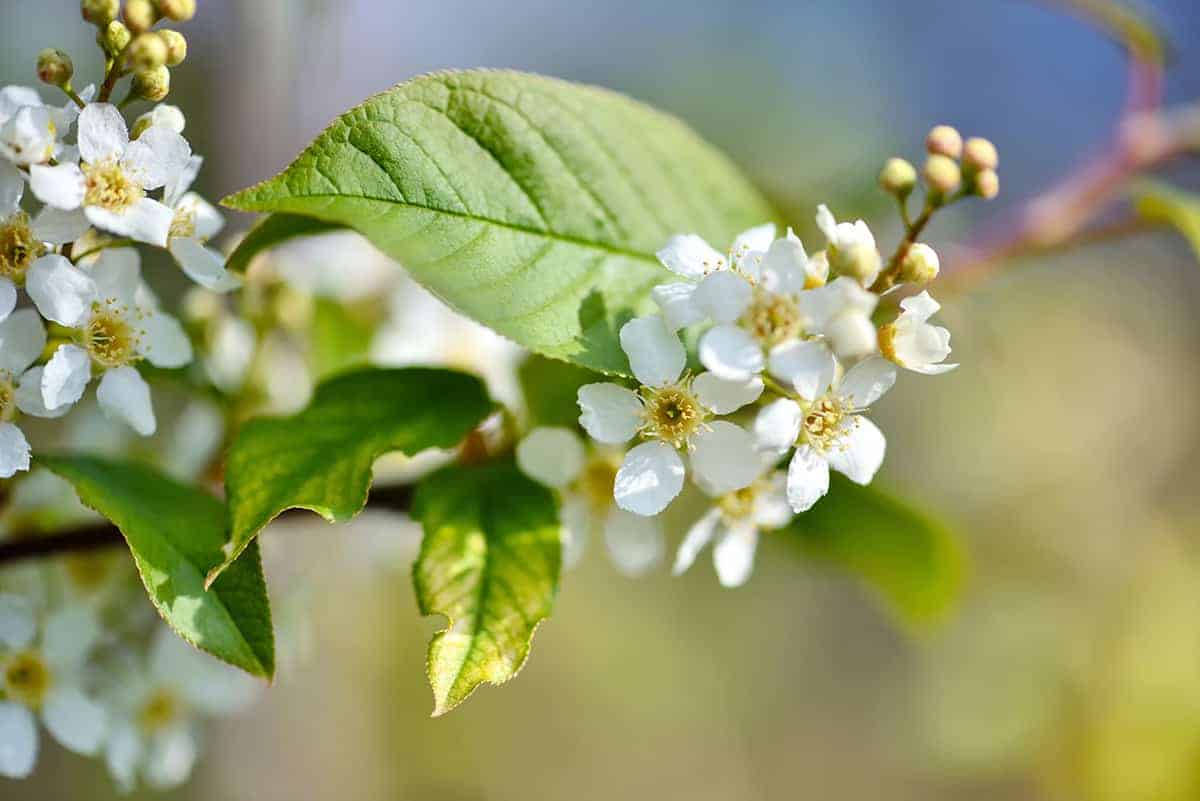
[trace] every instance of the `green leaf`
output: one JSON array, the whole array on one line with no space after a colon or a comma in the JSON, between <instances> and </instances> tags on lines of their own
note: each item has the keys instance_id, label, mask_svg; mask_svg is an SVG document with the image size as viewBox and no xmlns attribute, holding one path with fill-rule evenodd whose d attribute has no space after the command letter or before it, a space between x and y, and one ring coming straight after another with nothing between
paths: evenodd
<instances>
[{"instance_id":1,"label":"green leaf","mask_svg":"<svg viewBox=\"0 0 1200 801\"><path fill-rule=\"evenodd\" d=\"M198 488L181 484L144 465L69 454L39 455L36 461L72 484L83 503L113 522L125 536L148 594L165 621L188 643L254 675L269 678L274 674L274 645L268 597L257 546L208 589L204 585L206 574L222 560L225 541L226 510L222 503Z\"/></svg>"},{"instance_id":2,"label":"green leaf","mask_svg":"<svg viewBox=\"0 0 1200 801\"><path fill-rule=\"evenodd\" d=\"M515 676L525 662L536 627L549 615L557 590L561 556L560 531L555 500L550 491L522 475L510 461L471 468L451 467L432 475L418 487L412 515L422 524L425 534L412 577L421 614L444 614L449 626L434 636L429 649L427 669L435 700L434 716L442 715L463 701L482 683L502 684Z\"/></svg>"},{"instance_id":3,"label":"green leaf","mask_svg":"<svg viewBox=\"0 0 1200 801\"><path fill-rule=\"evenodd\" d=\"M1200 195L1180 190L1163 183L1152 181L1143 181L1134 188L1134 204L1136 213L1148 222L1169 225L1177 229L1188 241L1198 259L1200 259Z\"/></svg>"},{"instance_id":4,"label":"green leaf","mask_svg":"<svg viewBox=\"0 0 1200 801\"><path fill-rule=\"evenodd\" d=\"M226 266L228 270L239 273L244 273L255 256L262 252L292 239L324 233L346 227L345 226L320 220L310 216L282 214L276 214L264 219L248 232L228 258Z\"/></svg>"},{"instance_id":5,"label":"green leaf","mask_svg":"<svg viewBox=\"0 0 1200 801\"><path fill-rule=\"evenodd\" d=\"M526 358L518 368L518 376L529 415L530 426L556 426L570 428L577 428L580 411L577 400L578 387L599 380L594 372L566 362L546 358L534 354Z\"/></svg>"},{"instance_id":6,"label":"green leaf","mask_svg":"<svg viewBox=\"0 0 1200 801\"><path fill-rule=\"evenodd\" d=\"M876 488L860 486L834 473L829 495L810 510L796 517L785 531L794 536L803 553L810 557L855 574L880 595L900 618L914 627L921 627L937 621L953 606L961 592L965 570L964 554L958 541L942 524L907 504Z\"/></svg>"},{"instance_id":7,"label":"green leaf","mask_svg":"<svg viewBox=\"0 0 1200 801\"><path fill-rule=\"evenodd\" d=\"M654 256L671 235L694 231L722 249L742 230L775 218L767 202L723 155L699 138L679 120L611 91L518 72L479 70L421 76L373 98L342 116L280 176L225 199L226 205L239 210L299 214L355 228L452 307L534 351L604 372L623 373L629 369L616 335L628 318L654 309L648 290L671 277Z\"/></svg>"},{"instance_id":8,"label":"green leaf","mask_svg":"<svg viewBox=\"0 0 1200 801\"><path fill-rule=\"evenodd\" d=\"M457 444L495 408L479 378L455 371L423 368L367 369L341 375L319 385L308 408L292 417L253 419L242 428L227 455L225 480L229 511L229 541L226 547L227 559L209 574L212 582L274 517L288 508L306 508L333 522L351 519L364 507L371 482L373 461L385 453L398 450L411 455L430 448L448 448Z\"/></svg>"},{"instance_id":9,"label":"green leaf","mask_svg":"<svg viewBox=\"0 0 1200 801\"><path fill-rule=\"evenodd\" d=\"M373 322L353 314L351 309L330 298L319 297L314 299L309 356L310 366L319 381L353 367L363 366L367 361L375 329Z\"/></svg>"}]
</instances>

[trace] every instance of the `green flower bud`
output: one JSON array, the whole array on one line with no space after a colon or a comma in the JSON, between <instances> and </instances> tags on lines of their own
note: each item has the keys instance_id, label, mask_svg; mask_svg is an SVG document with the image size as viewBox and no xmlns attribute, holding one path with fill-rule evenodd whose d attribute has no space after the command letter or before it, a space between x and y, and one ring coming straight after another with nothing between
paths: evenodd
<instances>
[{"instance_id":1,"label":"green flower bud","mask_svg":"<svg viewBox=\"0 0 1200 801\"><path fill-rule=\"evenodd\" d=\"M129 29L136 34L140 34L149 30L158 20L158 14L151 0L127 0L124 11L124 20Z\"/></svg>"},{"instance_id":2,"label":"green flower bud","mask_svg":"<svg viewBox=\"0 0 1200 801\"><path fill-rule=\"evenodd\" d=\"M957 190L961 184L962 176L961 168L953 159L945 155L935 154L929 156L924 167L924 176L927 186L933 191L941 195L948 195Z\"/></svg>"},{"instance_id":3,"label":"green flower bud","mask_svg":"<svg viewBox=\"0 0 1200 801\"><path fill-rule=\"evenodd\" d=\"M966 168L973 171L995 170L998 166L998 154L995 145L985 138L973 137L966 141L963 153L963 163Z\"/></svg>"},{"instance_id":4,"label":"green flower bud","mask_svg":"<svg viewBox=\"0 0 1200 801\"><path fill-rule=\"evenodd\" d=\"M941 155L953 159L957 159L961 156L963 144L961 134L954 128L947 125L940 125L931 129L926 139L926 149L931 154Z\"/></svg>"},{"instance_id":5,"label":"green flower bud","mask_svg":"<svg viewBox=\"0 0 1200 801\"><path fill-rule=\"evenodd\" d=\"M195 16L196 10L196 0L157 0L156 4L159 12L164 17L176 21L189 21Z\"/></svg>"},{"instance_id":6,"label":"green flower bud","mask_svg":"<svg viewBox=\"0 0 1200 801\"><path fill-rule=\"evenodd\" d=\"M114 20L108 24L102 33L98 34L98 42L103 50L110 56L115 56L122 52L129 44L132 38L130 30L122 23Z\"/></svg>"},{"instance_id":7,"label":"green flower bud","mask_svg":"<svg viewBox=\"0 0 1200 801\"><path fill-rule=\"evenodd\" d=\"M167 48L167 55L166 62L167 66L174 67L179 65L186 59L188 47L186 38L177 31L166 29L157 32Z\"/></svg>"},{"instance_id":8,"label":"green flower bud","mask_svg":"<svg viewBox=\"0 0 1200 801\"><path fill-rule=\"evenodd\" d=\"M81 0L81 12L84 20L102 29L117 18L120 10L120 0Z\"/></svg>"},{"instance_id":9,"label":"green flower bud","mask_svg":"<svg viewBox=\"0 0 1200 801\"><path fill-rule=\"evenodd\" d=\"M939 272L940 266L939 258L933 248L923 243L914 243L907 251L901 263L899 276L901 282L923 285L928 284L936 278Z\"/></svg>"},{"instance_id":10,"label":"green flower bud","mask_svg":"<svg viewBox=\"0 0 1200 801\"><path fill-rule=\"evenodd\" d=\"M40 80L45 83L55 86L62 86L68 83L73 75L73 64L69 55L62 51L50 48L42 50L37 59L37 73Z\"/></svg>"},{"instance_id":11,"label":"green flower bud","mask_svg":"<svg viewBox=\"0 0 1200 801\"><path fill-rule=\"evenodd\" d=\"M132 90L137 97L153 102L161 101L168 95L170 88L170 74L167 66L160 66L153 69L134 72L132 83Z\"/></svg>"},{"instance_id":12,"label":"green flower bud","mask_svg":"<svg viewBox=\"0 0 1200 801\"><path fill-rule=\"evenodd\" d=\"M912 164L902 158L889 158L880 172L879 179L880 186L889 193L901 197L906 197L913 189L917 180L917 173Z\"/></svg>"},{"instance_id":13,"label":"green flower bud","mask_svg":"<svg viewBox=\"0 0 1200 801\"><path fill-rule=\"evenodd\" d=\"M973 186L975 194L984 199L988 200L992 199L998 195L1000 189L998 176L995 170L986 169L979 172L974 178Z\"/></svg>"},{"instance_id":14,"label":"green flower bud","mask_svg":"<svg viewBox=\"0 0 1200 801\"><path fill-rule=\"evenodd\" d=\"M882 262L880 254L876 248L866 243L862 243L850 248L839 248L827 252L830 267L838 276L848 276L854 279L864 286L870 286L878 276Z\"/></svg>"},{"instance_id":15,"label":"green flower bud","mask_svg":"<svg viewBox=\"0 0 1200 801\"><path fill-rule=\"evenodd\" d=\"M134 71L148 71L167 64L168 48L165 41L155 33L149 32L138 35L132 42L127 51L127 57L129 65Z\"/></svg>"}]
</instances>

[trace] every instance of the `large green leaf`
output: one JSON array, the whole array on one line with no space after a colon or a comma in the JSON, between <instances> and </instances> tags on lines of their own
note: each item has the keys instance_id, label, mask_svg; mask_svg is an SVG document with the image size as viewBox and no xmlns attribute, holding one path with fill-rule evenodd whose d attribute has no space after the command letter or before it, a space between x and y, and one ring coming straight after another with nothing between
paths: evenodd
<instances>
[{"instance_id":1,"label":"large green leaf","mask_svg":"<svg viewBox=\"0 0 1200 801\"><path fill-rule=\"evenodd\" d=\"M232 209L305 215L355 228L454 308L535 351L606 372L626 372L628 367L616 337L621 323L651 307L649 288L670 278L654 256L672 234L694 232L725 248L738 231L774 218L767 203L730 162L678 120L611 91L517 72L481 70L427 75L400 85L341 116L282 175L224 200Z\"/></svg>"},{"instance_id":2,"label":"large green leaf","mask_svg":"<svg viewBox=\"0 0 1200 801\"><path fill-rule=\"evenodd\" d=\"M224 504L199 489L178 483L146 466L85 456L63 455L39 455L36 461L72 484L83 503L112 521L124 535L151 600L167 623L187 642L254 675L270 678L274 671L274 647L269 604L257 546L206 590L204 584L206 574L223 560L226 516Z\"/></svg>"},{"instance_id":3,"label":"large green leaf","mask_svg":"<svg viewBox=\"0 0 1200 801\"><path fill-rule=\"evenodd\" d=\"M533 354L526 358L518 368L518 376L529 417L530 426L553 426L573 428L578 426L580 411L577 400L579 387L599 380L595 373L566 362L551 359Z\"/></svg>"},{"instance_id":4,"label":"large green leaf","mask_svg":"<svg viewBox=\"0 0 1200 801\"><path fill-rule=\"evenodd\" d=\"M1200 195L1180 190L1163 183L1146 180L1137 185L1134 190L1134 201L1135 209L1139 216L1149 222L1169 225L1177 229L1191 246L1197 258L1200 259Z\"/></svg>"},{"instance_id":5,"label":"large green leaf","mask_svg":"<svg viewBox=\"0 0 1200 801\"><path fill-rule=\"evenodd\" d=\"M947 612L958 598L963 584L965 561L961 546L947 528L926 514L876 488L859 486L835 473L829 495L810 510L797 516L785 532L794 536L805 555L855 574L877 592L905 622L918 627L934 622Z\"/></svg>"},{"instance_id":6,"label":"large green leaf","mask_svg":"<svg viewBox=\"0 0 1200 801\"><path fill-rule=\"evenodd\" d=\"M337 376L319 386L308 409L292 417L255 419L246 424L231 446L226 463L226 487L229 510L229 537L226 560L210 573L210 581L220 574L274 517L289 507L313 510L331 522L349 520L364 507L370 487L373 461L384 453L398 450L410 455L431 448L455 446L495 408L479 378L455 371L424 368L398 369L365 369Z\"/></svg>"},{"instance_id":7,"label":"large green leaf","mask_svg":"<svg viewBox=\"0 0 1200 801\"><path fill-rule=\"evenodd\" d=\"M412 514L423 526L425 535L413 574L419 608L424 615L441 614L448 618L448 627L434 636L429 649L427 668L435 699L434 716L442 715L467 698L482 682L500 684L514 677L525 662L536 626L548 616L557 590L561 556L560 531L555 501L550 491L522 475L510 461L472 468L450 467L431 476L419 486Z\"/></svg>"}]
</instances>

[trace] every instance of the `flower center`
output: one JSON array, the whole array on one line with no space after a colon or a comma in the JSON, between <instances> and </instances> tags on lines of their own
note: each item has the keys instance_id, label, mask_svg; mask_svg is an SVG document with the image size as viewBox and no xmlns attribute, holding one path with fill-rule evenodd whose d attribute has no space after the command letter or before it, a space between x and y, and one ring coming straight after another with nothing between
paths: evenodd
<instances>
[{"instance_id":1,"label":"flower center","mask_svg":"<svg viewBox=\"0 0 1200 801\"><path fill-rule=\"evenodd\" d=\"M140 332L132 327L126 319L126 310L117 306L110 300L103 304L97 303L93 305L93 311L84 331L84 346L91 356L98 364L111 368L123 366L132 361L136 355L140 337Z\"/></svg>"},{"instance_id":2,"label":"flower center","mask_svg":"<svg viewBox=\"0 0 1200 801\"><path fill-rule=\"evenodd\" d=\"M878 342L881 354L887 359L897 364L903 364L897 358L895 345L896 329L895 324L887 324L880 328L878 332Z\"/></svg>"},{"instance_id":3,"label":"flower center","mask_svg":"<svg viewBox=\"0 0 1200 801\"><path fill-rule=\"evenodd\" d=\"M801 440L820 453L825 453L837 446L845 433L845 421L852 411L844 401L832 396L826 396L814 402L806 411L801 428Z\"/></svg>"},{"instance_id":4,"label":"flower center","mask_svg":"<svg viewBox=\"0 0 1200 801\"><path fill-rule=\"evenodd\" d=\"M144 703L138 713L138 722L143 731L149 734L161 731L175 722L183 715L184 705L177 695L166 689L158 689Z\"/></svg>"},{"instance_id":5,"label":"flower center","mask_svg":"<svg viewBox=\"0 0 1200 801\"><path fill-rule=\"evenodd\" d=\"M62 559L64 571L70 583L78 590L89 593L102 587L110 572L110 563L105 554L97 554L84 553L68 555Z\"/></svg>"},{"instance_id":6,"label":"flower center","mask_svg":"<svg viewBox=\"0 0 1200 801\"><path fill-rule=\"evenodd\" d=\"M176 211L170 226L169 235L170 238L184 238L191 239L196 237L196 215L194 210L180 207Z\"/></svg>"},{"instance_id":7,"label":"flower center","mask_svg":"<svg viewBox=\"0 0 1200 801\"><path fill-rule=\"evenodd\" d=\"M15 418L17 411L15 400L15 388L12 374L5 370L0 370L0 422L9 422Z\"/></svg>"},{"instance_id":8,"label":"flower center","mask_svg":"<svg viewBox=\"0 0 1200 801\"><path fill-rule=\"evenodd\" d=\"M619 464L611 455L597 455L587 462L578 480L578 489L593 510L598 513L608 509L613 501L613 491Z\"/></svg>"},{"instance_id":9,"label":"flower center","mask_svg":"<svg viewBox=\"0 0 1200 801\"><path fill-rule=\"evenodd\" d=\"M741 319L741 325L766 347L770 347L791 339L799 337L802 333L802 316L797 303L791 297L772 293L756 288L751 304Z\"/></svg>"},{"instance_id":10,"label":"flower center","mask_svg":"<svg viewBox=\"0 0 1200 801\"><path fill-rule=\"evenodd\" d=\"M736 521L743 520L751 516L759 489L758 481L749 486L727 494L718 499L718 505L724 518L728 521Z\"/></svg>"},{"instance_id":11,"label":"flower center","mask_svg":"<svg viewBox=\"0 0 1200 801\"><path fill-rule=\"evenodd\" d=\"M690 438L701 428L706 417L706 411L691 392L688 379L661 389L643 387L644 413L643 436L660 439L679 448L685 447Z\"/></svg>"},{"instance_id":12,"label":"flower center","mask_svg":"<svg viewBox=\"0 0 1200 801\"><path fill-rule=\"evenodd\" d=\"M52 683L52 673L39 654L33 651L23 651L16 654L9 659L4 669L4 687L6 695L32 708L39 708Z\"/></svg>"},{"instance_id":13,"label":"flower center","mask_svg":"<svg viewBox=\"0 0 1200 801\"><path fill-rule=\"evenodd\" d=\"M34 239L30 229L28 216L23 212L18 212L0 225L0 275L15 282L22 282L31 263L45 253L44 245Z\"/></svg>"},{"instance_id":14,"label":"flower center","mask_svg":"<svg viewBox=\"0 0 1200 801\"><path fill-rule=\"evenodd\" d=\"M85 205L99 207L114 213L123 213L144 197L144 190L141 185L131 179L125 170L113 159L95 164L86 164L82 167L86 180Z\"/></svg>"}]
</instances>

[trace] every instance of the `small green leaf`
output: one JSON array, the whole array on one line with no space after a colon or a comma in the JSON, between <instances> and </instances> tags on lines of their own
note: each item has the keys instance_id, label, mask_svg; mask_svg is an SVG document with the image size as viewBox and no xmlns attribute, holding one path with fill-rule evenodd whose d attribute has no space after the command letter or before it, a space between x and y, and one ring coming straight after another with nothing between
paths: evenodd
<instances>
[{"instance_id":1,"label":"small green leaf","mask_svg":"<svg viewBox=\"0 0 1200 801\"><path fill-rule=\"evenodd\" d=\"M419 486L412 511L426 532L412 576L421 614L442 614L448 619L448 627L434 636L429 648L427 668L435 699L434 716L442 715L466 699L482 683L502 684L515 676L525 662L536 626L549 615L557 590L561 556L560 529L553 493L522 475L510 461L471 468L451 467L430 476Z\"/></svg>"},{"instance_id":2,"label":"small green leaf","mask_svg":"<svg viewBox=\"0 0 1200 801\"><path fill-rule=\"evenodd\" d=\"M341 229L345 226L320 220L310 216L286 214L276 214L265 218L249 231L230 255L226 265L228 270L239 273L244 273L255 256L262 252L292 239L319 234Z\"/></svg>"},{"instance_id":3,"label":"small green leaf","mask_svg":"<svg viewBox=\"0 0 1200 801\"><path fill-rule=\"evenodd\" d=\"M225 199L226 205L239 210L306 215L355 228L452 307L534 351L604 372L623 373L629 369L616 335L621 325L634 315L653 310L649 289L671 278L654 255L673 234L695 232L724 249L739 231L775 219L771 207L729 160L676 119L611 91L518 72L478 70L422 76L374 97L342 116L280 176Z\"/></svg>"},{"instance_id":4,"label":"small green leaf","mask_svg":"<svg viewBox=\"0 0 1200 801\"><path fill-rule=\"evenodd\" d=\"M314 299L313 315L310 334L309 362L315 376L319 381L351 368L363 366L367 361L376 328L371 321L355 315L350 308L330 298L319 297Z\"/></svg>"},{"instance_id":5,"label":"small green leaf","mask_svg":"<svg viewBox=\"0 0 1200 801\"><path fill-rule=\"evenodd\" d=\"M1160 182L1150 181L1142 181L1134 190L1134 204L1136 213L1148 222L1173 226L1186 238L1198 259L1200 259L1200 195L1180 190Z\"/></svg>"},{"instance_id":6,"label":"small green leaf","mask_svg":"<svg viewBox=\"0 0 1200 801\"><path fill-rule=\"evenodd\" d=\"M794 536L804 554L819 561L828 563L856 575L881 595L893 610L907 623L919 627L935 622L951 608L961 592L965 569L964 554L958 541L943 525L905 503L874 487L861 487L835 473L829 495L810 510L796 517L785 531Z\"/></svg>"},{"instance_id":7,"label":"small green leaf","mask_svg":"<svg viewBox=\"0 0 1200 801\"><path fill-rule=\"evenodd\" d=\"M253 419L243 427L230 449L226 464L226 488L229 510L229 541L226 547L227 559L210 573L210 582L232 563L263 527L286 508L303 508L316 512L331 522L351 519L363 508L370 487L373 461L385 453L398 450L410 455L431 448L454 446L495 409L480 379L457 371L422 368L366 369L338 376L318 386L310 406L294 417Z\"/></svg>"},{"instance_id":8,"label":"small green leaf","mask_svg":"<svg viewBox=\"0 0 1200 801\"><path fill-rule=\"evenodd\" d=\"M583 385L601 380L596 373L569 363L551 359L533 354L526 358L518 368L518 377L529 414L531 426L555 426L571 428L577 427L580 411L577 400L577 390Z\"/></svg>"},{"instance_id":9,"label":"small green leaf","mask_svg":"<svg viewBox=\"0 0 1200 801\"><path fill-rule=\"evenodd\" d=\"M225 541L226 510L222 503L199 489L178 483L146 466L77 455L38 455L37 462L72 484L83 503L112 521L124 535L150 598L164 619L186 642L254 675L269 678L274 674L274 647L269 604L257 546L207 590L204 585L206 573L222 561Z\"/></svg>"}]
</instances>

